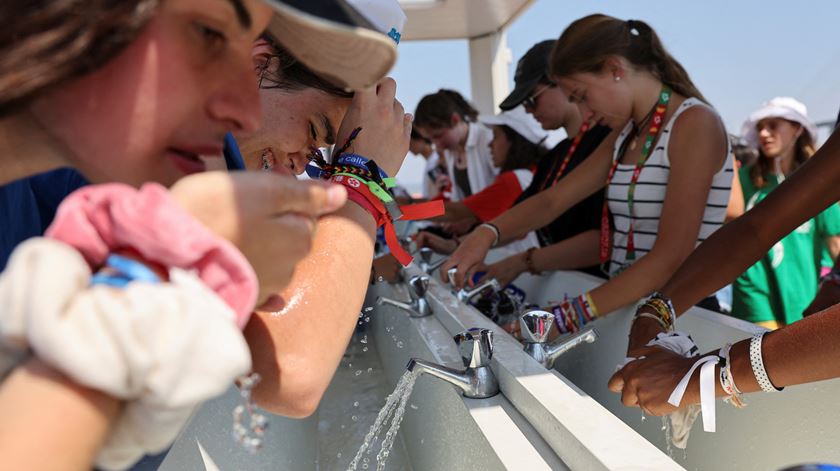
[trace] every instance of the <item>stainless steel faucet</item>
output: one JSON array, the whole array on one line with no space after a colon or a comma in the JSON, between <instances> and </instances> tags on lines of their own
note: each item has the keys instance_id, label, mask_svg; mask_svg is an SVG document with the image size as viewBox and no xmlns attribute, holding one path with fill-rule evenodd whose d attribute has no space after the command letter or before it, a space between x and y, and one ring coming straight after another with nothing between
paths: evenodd
<instances>
[{"instance_id":1,"label":"stainless steel faucet","mask_svg":"<svg viewBox=\"0 0 840 471\"><path fill-rule=\"evenodd\" d=\"M433 250L427 247L422 247L419 249L420 261L419 266L421 270L428 274L432 273L442 265L449 258L445 256L439 260L433 263L431 261L434 254Z\"/></svg>"},{"instance_id":2,"label":"stainless steel faucet","mask_svg":"<svg viewBox=\"0 0 840 471\"><path fill-rule=\"evenodd\" d=\"M408 303L402 302L381 296L377 297L376 304L379 305L388 304L407 311L410 316L415 318L424 317L432 314L431 306L425 298L429 285L429 277L424 275L412 277L408 282L411 301Z\"/></svg>"},{"instance_id":3,"label":"stainless steel faucet","mask_svg":"<svg viewBox=\"0 0 840 471\"><path fill-rule=\"evenodd\" d=\"M469 290L462 288L455 294L458 300L466 303L486 289L491 288L496 292L501 291L501 287L497 280L492 278ZM454 285L454 277L458 270L456 266L447 270L447 280L449 283Z\"/></svg>"},{"instance_id":4,"label":"stainless steel faucet","mask_svg":"<svg viewBox=\"0 0 840 471\"><path fill-rule=\"evenodd\" d=\"M524 340L525 350L528 354L547 368L551 369L556 359L570 350L584 343L593 343L598 339L599 335L593 327L579 332L566 339L556 341L550 344L546 343L554 322L554 314L539 310L535 310L523 314L520 318L521 334Z\"/></svg>"},{"instance_id":5,"label":"stainless steel faucet","mask_svg":"<svg viewBox=\"0 0 840 471\"><path fill-rule=\"evenodd\" d=\"M402 245L405 250L411 254L415 253L417 249L411 249L411 245L414 241L411 236L407 236L399 239L400 244Z\"/></svg>"},{"instance_id":6,"label":"stainless steel faucet","mask_svg":"<svg viewBox=\"0 0 840 471\"><path fill-rule=\"evenodd\" d=\"M473 298L487 289L490 288L497 292L501 290L501 287L499 283L494 277L482 283L470 290L463 288L456 293L456 296L459 301L468 302Z\"/></svg>"},{"instance_id":7,"label":"stainless steel faucet","mask_svg":"<svg viewBox=\"0 0 840 471\"><path fill-rule=\"evenodd\" d=\"M428 374L443 380L459 388L465 397L474 398L485 398L494 396L499 393L499 386L498 381L489 365L493 352L493 333L490 329L473 328L458 334L454 337L466 369L458 370L440 365L420 359L412 358L407 365L407 371L415 371L419 374Z\"/></svg>"}]
</instances>

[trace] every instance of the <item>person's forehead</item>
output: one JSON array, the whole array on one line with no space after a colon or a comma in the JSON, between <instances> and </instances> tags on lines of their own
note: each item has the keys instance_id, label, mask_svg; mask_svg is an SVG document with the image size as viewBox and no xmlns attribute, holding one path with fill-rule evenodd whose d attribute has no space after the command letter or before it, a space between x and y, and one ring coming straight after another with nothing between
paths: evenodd
<instances>
[{"instance_id":1,"label":"person's forehead","mask_svg":"<svg viewBox=\"0 0 840 471\"><path fill-rule=\"evenodd\" d=\"M788 122L788 121L780 117L767 117L760 120L756 123L757 127L763 126L774 125L774 126Z\"/></svg>"}]
</instances>

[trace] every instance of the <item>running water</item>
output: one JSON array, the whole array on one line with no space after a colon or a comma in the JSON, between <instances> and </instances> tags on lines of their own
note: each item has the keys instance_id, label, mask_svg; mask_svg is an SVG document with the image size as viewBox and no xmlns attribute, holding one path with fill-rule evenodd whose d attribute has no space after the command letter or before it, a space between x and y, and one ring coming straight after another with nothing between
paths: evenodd
<instances>
[{"instance_id":1,"label":"running water","mask_svg":"<svg viewBox=\"0 0 840 471\"><path fill-rule=\"evenodd\" d=\"M674 457L673 453L671 424L668 416L662 416L662 430L665 435L666 451L669 457L673 459Z\"/></svg>"},{"instance_id":2,"label":"running water","mask_svg":"<svg viewBox=\"0 0 840 471\"><path fill-rule=\"evenodd\" d=\"M390 425L382 442L380 450L377 456L377 471L383 471L388 458L399 428L405 413L406 406L418 376L417 372L406 371L400 379L393 393L387 397L385 406L380 411L374 423L371 427L362 444L349 466L347 471L355 471L363 455L371 452L371 448L390 419Z\"/></svg>"}]
</instances>

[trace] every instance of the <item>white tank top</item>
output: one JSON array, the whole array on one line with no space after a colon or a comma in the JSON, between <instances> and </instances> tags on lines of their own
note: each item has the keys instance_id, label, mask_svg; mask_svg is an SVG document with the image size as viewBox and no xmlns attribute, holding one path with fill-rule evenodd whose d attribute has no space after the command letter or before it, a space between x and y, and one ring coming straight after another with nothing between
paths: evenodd
<instances>
[{"instance_id":1,"label":"white tank top","mask_svg":"<svg viewBox=\"0 0 840 471\"><path fill-rule=\"evenodd\" d=\"M640 173L635 189L633 223L636 260L649 253L655 243L670 171L670 161L668 155L668 146L674 122L684 111L693 106L704 106L714 111L711 107L696 98L688 98L679 107L666 124L654 145L654 149L648 157ZM633 262L626 260L627 236L631 220L628 203L628 191L635 165L631 164L619 164L607 191L607 199L615 228L613 234L611 260L609 270L610 276L614 276ZM723 224L729 199L733 174L733 162L728 140L725 162L713 178L702 221L695 246L702 242ZM632 130L632 122L628 122L616 141L613 156L614 161L618 159L621 146Z\"/></svg>"}]
</instances>

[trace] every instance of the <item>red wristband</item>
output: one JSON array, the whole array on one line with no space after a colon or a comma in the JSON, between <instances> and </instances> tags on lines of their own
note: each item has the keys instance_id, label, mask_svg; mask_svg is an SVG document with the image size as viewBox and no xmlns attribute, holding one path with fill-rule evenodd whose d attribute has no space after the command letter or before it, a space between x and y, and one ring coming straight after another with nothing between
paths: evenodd
<instances>
[{"instance_id":1,"label":"red wristband","mask_svg":"<svg viewBox=\"0 0 840 471\"><path fill-rule=\"evenodd\" d=\"M386 242L392 253L403 266L407 266L413 258L402 246L399 242L389 213L381 200L372 193L365 183L353 177L338 175L331 177L330 181L343 185L348 189L348 199L357 203L374 217L377 227L384 226ZM402 219L409 220L423 219L443 214L444 208L442 201L435 201L411 205L407 205L400 208L403 215Z\"/></svg>"}]
</instances>

